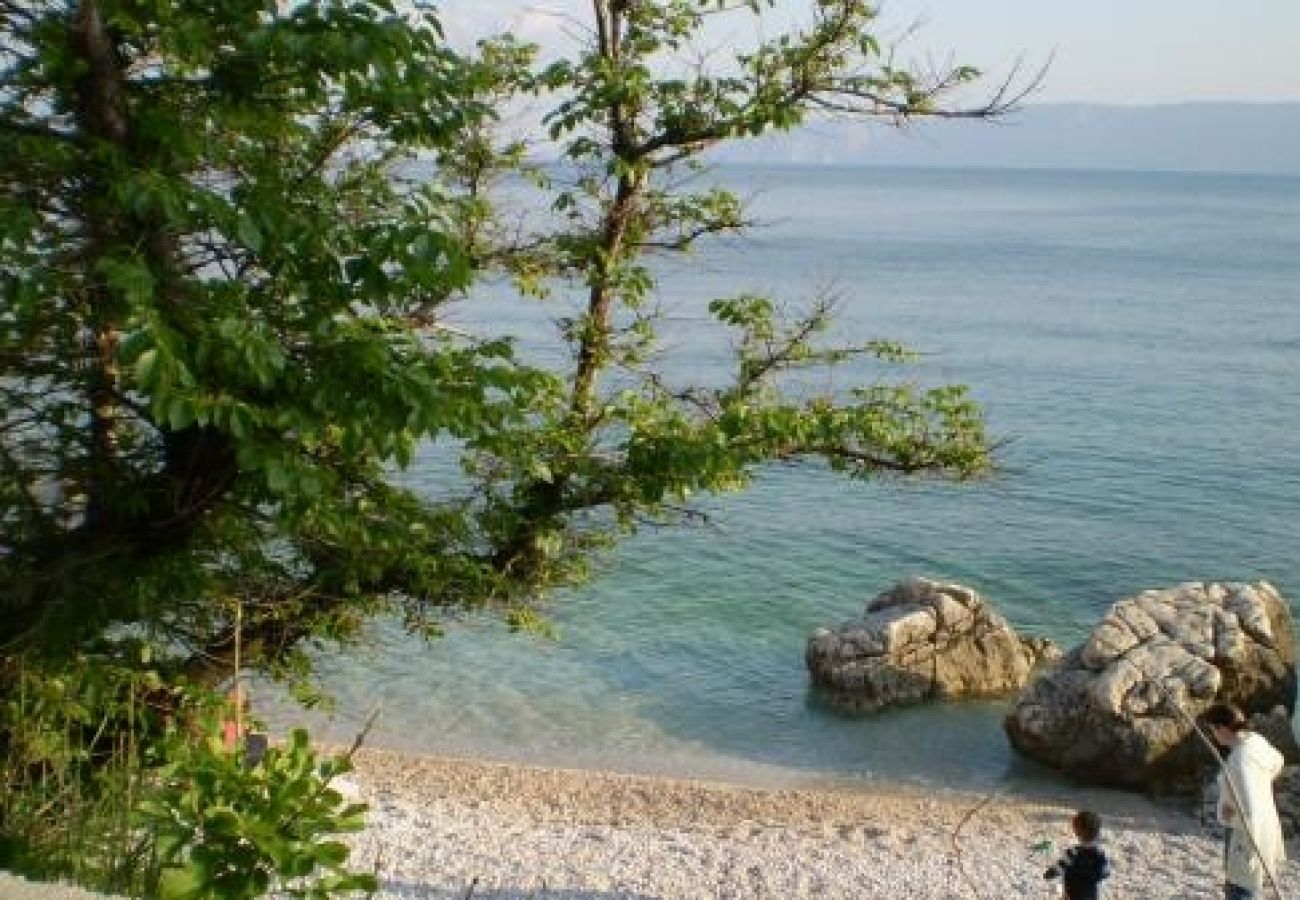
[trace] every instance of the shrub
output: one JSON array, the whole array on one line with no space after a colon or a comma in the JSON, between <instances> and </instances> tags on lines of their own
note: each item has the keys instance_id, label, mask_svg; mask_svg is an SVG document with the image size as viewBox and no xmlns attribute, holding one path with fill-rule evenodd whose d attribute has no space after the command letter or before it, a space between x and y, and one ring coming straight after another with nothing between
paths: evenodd
<instances>
[{"instance_id":1,"label":"shrub","mask_svg":"<svg viewBox=\"0 0 1300 900\"><path fill-rule=\"evenodd\" d=\"M243 900L271 892L319 900L376 888L375 877L347 870L349 847L337 837L363 828L365 805L346 802L330 781L351 769L351 754L320 760L303 730L295 731L285 745L268 749L256 765L248 765L242 750L223 745L220 724L227 707L224 698L198 687L167 687L159 674L83 657L59 666L15 658L0 661L0 866L39 878L67 878L92 889L166 900Z\"/></svg>"},{"instance_id":2,"label":"shrub","mask_svg":"<svg viewBox=\"0 0 1300 900\"><path fill-rule=\"evenodd\" d=\"M329 782L352 768L348 755L318 762L305 731L296 729L285 746L270 748L256 765L246 765L241 754L225 748L214 730L198 741L182 736L174 742L159 784L137 808L138 822L153 833L157 859L157 896L170 900L247 900L272 890L285 895L323 900L347 892L376 890L376 877L346 869L349 847L334 836L363 828L364 804L349 804Z\"/></svg>"}]
</instances>

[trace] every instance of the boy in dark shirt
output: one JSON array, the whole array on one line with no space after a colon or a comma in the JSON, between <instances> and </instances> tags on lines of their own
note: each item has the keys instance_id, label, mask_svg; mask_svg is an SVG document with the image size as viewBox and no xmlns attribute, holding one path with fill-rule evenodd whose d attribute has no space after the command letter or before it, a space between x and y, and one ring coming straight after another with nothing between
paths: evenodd
<instances>
[{"instance_id":1,"label":"boy in dark shirt","mask_svg":"<svg viewBox=\"0 0 1300 900\"><path fill-rule=\"evenodd\" d=\"M1109 861L1106 856L1096 845L1100 830L1100 819L1096 813L1089 811L1078 811L1072 819L1071 824L1079 843L1066 849L1062 857L1044 874L1046 879L1062 878L1062 896L1070 900L1096 900L1099 896L1099 883L1110 875Z\"/></svg>"}]
</instances>

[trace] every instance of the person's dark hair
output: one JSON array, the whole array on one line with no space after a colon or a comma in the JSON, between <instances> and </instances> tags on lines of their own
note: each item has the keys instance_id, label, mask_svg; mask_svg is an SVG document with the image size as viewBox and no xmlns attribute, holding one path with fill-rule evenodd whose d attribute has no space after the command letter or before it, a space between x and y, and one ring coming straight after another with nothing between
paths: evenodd
<instances>
[{"instance_id":1,"label":"person's dark hair","mask_svg":"<svg viewBox=\"0 0 1300 900\"><path fill-rule=\"evenodd\" d=\"M1210 707L1203 716L1203 721L1209 726L1218 726L1234 732L1242 731L1248 727L1248 720L1242 710L1232 704L1220 703Z\"/></svg>"},{"instance_id":2,"label":"person's dark hair","mask_svg":"<svg viewBox=\"0 0 1300 900\"><path fill-rule=\"evenodd\" d=\"M1101 820L1097 813L1087 810L1081 810L1076 813L1071 821L1074 832L1082 840L1088 842L1095 842L1100 834Z\"/></svg>"}]
</instances>

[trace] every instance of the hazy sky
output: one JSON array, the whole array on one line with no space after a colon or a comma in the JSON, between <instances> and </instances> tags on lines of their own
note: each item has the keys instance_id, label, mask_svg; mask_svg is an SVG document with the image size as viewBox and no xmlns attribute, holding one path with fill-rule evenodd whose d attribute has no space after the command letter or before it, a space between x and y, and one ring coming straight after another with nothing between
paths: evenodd
<instances>
[{"instance_id":1,"label":"hazy sky","mask_svg":"<svg viewBox=\"0 0 1300 900\"><path fill-rule=\"evenodd\" d=\"M955 59L978 66L996 77L1019 55L1034 65L1056 54L1049 76L1036 101L1081 100L1114 103L1142 103L1190 100L1300 100L1300 0L949 0L888 0L882 20L894 31L919 20L924 26L909 44L916 58ZM463 38L505 28L547 45L563 40L566 14L586 22L589 5L585 0L443 0L437 5L451 36ZM772 22L790 22L810 6L808 0L782 0Z\"/></svg>"}]
</instances>

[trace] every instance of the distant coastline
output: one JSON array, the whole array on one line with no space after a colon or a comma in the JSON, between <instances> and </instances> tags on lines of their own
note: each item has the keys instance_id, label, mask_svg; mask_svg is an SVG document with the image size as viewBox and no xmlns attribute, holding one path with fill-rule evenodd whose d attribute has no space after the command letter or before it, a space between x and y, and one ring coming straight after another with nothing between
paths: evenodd
<instances>
[{"instance_id":1,"label":"distant coastline","mask_svg":"<svg viewBox=\"0 0 1300 900\"><path fill-rule=\"evenodd\" d=\"M1300 176L1300 103L1191 102L1174 104L1122 106L1085 103L1035 103L996 123L962 120L918 121L903 129L840 121L815 121L799 131L735 145L715 157L718 162L770 164L971 169L1040 169L1064 171L1115 171Z\"/></svg>"},{"instance_id":2,"label":"distant coastline","mask_svg":"<svg viewBox=\"0 0 1300 900\"><path fill-rule=\"evenodd\" d=\"M1131 176L1136 179L1197 177L1259 181L1277 180L1300 181L1300 168L1292 172L1228 171L1223 170L1060 167L1051 165L1003 165L995 163L982 164L910 163L867 159L843 162L813 162L779 159L770 161L719 159L714 162L725 170L762 172L788 170L795 172L823 169L839 172L864 171L878 175L891 172L910 174L940 173L958 175L963 173L976 174L1039 175L1043 176L1117 178Z\"/></svg>"}]
</instances>

